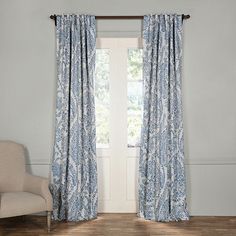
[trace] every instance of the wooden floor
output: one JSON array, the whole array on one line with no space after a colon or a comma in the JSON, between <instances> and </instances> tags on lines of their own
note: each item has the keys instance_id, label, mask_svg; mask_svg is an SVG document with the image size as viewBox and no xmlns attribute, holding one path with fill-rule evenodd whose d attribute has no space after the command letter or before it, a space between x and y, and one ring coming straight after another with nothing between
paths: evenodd
<instances>
[{"instance_id":1,"label":"wooden floor","mask_svg":"<svg viewBox=\"0 0 236 236\"><path fill-rule=\"evenodd\" d=\"M17 236L27 236L31 235L35 236L40 235L72 235L85 236L83 235L94 236L102 235L109 236L133 236L176 235L187 236L185 235L208 236L236 236L236 217L191 217L190 221L181 222L161 223L143 220L144 219L137 218L135 214L99 214L98 218L95 220L87 222L74 223L58 222L52 222L52 229L50 233L47 233L46 226L46 217L40 216L30 216L0 219L0 236L8 236L12 235Z\"/></svg>"}]
</instances>

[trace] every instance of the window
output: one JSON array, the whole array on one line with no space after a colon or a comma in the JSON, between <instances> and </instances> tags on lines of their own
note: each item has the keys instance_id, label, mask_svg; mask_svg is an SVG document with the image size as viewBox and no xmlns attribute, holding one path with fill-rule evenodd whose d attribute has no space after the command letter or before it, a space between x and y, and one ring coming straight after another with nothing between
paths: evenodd
<instances>
[{"instance_id":1,"label":"window","mask_svg":"<svg viewBox=\"0 0 236 236\"><path fill-rule=\"evenodd\" d=\"M142 98L143 100L142 91L143 82L142 73L142 49L136 49L138 48L134 49L128 49L128 56L127 71L128 87L127 91L128 97L127 115L128 129L128 147L133 147L140 146L140 138L142 118Z\"/></svg>"},{"instance_id":2,"label":"window","mask_svg":"<svg viewBox=\"0 0 236 236\"><path fill-rule=\"evenodd\" d=\"M95 80L95 99L96 121L96 127L97 147L99 148L108 147L109 145L109 49L97 49L96 52L96 57Z\"/></svg>"},{"instance_id":3,"label":"window","mask_svg":"<svg viewBox=\"0 0 236 236\"><path fill-rule=\"evenodd\" d=\"M132 147L139 147L140 143L142 116L142 107L143 93L142 88L143 84L142 75L142 49L139 48L140 40L132 38L123 39L109 38L97 39L96 61L95 76L95 98L96 120L96 127L97 147L103 149L117 147L123 145L129 148Z\"/></svg>"}]
</instances>

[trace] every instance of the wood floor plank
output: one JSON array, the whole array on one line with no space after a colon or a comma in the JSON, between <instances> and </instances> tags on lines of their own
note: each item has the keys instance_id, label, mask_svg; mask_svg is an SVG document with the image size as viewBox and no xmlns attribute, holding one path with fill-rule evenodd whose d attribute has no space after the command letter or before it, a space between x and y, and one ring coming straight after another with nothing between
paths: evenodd
<instances>
[{"instance_id":1,"label":"wood floor plank","mask_svg":"<svg viewBox=\"0 0 236 236\"><path fill-rule=\"evenodd\" d=\"M50 233L47 233L46 224L46 217L40 216L29 216L0 219L0 236L43 236L47 235L70 236L132 236L158 236L162 235L169 236L177 235L184 236L236 236L236 217L191 217L190 221L162 223L144 220L139 218L134 214L99 214L98 218L94 220L86 222L52 222L52 229Z\"/></svg>"}]
</instances>

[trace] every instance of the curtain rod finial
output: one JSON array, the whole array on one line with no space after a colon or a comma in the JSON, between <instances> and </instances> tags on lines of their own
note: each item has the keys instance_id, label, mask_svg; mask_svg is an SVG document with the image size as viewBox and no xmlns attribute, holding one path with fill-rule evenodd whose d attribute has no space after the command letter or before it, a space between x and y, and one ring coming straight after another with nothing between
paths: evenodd
<instances>
[{"instance_id":1,"label":"curtain rod finial","mask_svg":"<svg viewBox=\"0 0 236 236\"><path fill-rule=\"evenodd\" d=\"M56 17L56 15L50 15L50 19L55 19Z\"/></svg>"},{"instance_id":2,"label":"curtain rod finial","mask_svg":"<svg viewBox=\"0 0 236 236\"><path fill-rule=\"evenodd\" d=\"M183 19L189 19L190 17L189 13L188 15L184 15L183 13L182 18Z\"/></svg>"}]
</instances>

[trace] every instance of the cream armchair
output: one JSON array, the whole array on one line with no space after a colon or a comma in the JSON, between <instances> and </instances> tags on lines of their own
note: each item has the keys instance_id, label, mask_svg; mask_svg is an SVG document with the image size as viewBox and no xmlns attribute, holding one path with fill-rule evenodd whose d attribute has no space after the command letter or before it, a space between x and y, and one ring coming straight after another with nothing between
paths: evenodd
<instances>
[{"instance_id":1,"label":"cream armchair","mask_svg":"<svg viewBox=\"0 0 236 236\"><path fill-rule=\"evenodd\" d=\"M19 144L9 141L0 141L0 218L10 217L29 214L46 211L47 213L47 221L48 231L50 231L51 216L52 206L52 198L48 186L48 180L45 178L34 176L26 173L25 168L25 150L23 146Z\"/></svg>"}]
</instances>

